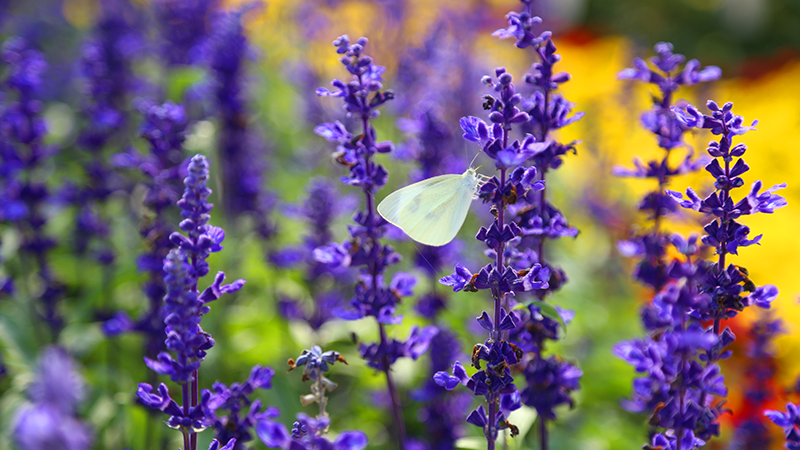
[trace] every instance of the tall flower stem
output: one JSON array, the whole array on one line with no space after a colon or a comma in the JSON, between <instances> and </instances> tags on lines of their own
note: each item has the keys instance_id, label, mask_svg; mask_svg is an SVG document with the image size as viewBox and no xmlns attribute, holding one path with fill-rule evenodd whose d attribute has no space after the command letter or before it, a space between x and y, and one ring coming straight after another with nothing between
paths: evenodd
<instances>
[{"instance_id":1,"label":"tall flower stem","mask_svg":"<svg viewBox=\"0 0 800 450\"><path fill-rule=\"evenodd\" d=\"M547 419L544 417L540 417L539 423L540 429L540 434L541 450L549 450L549 439L547 425Z\"/></svg>"},{"instance_id":2,"label":"tall flower stem","mask_svg":"<svg viewBox=\"0 0 800 450\"><path fill-rule=\"evenodd\" d=\"M392 376L390 363L387 354L384 358L382 371L386 374L387 389L391 399L393 420L399 450L405 449L406 436L405 425L399 395ZM368 232L371 245L369 250L374 253L378 249L379 243L374 224L376 215L374 196L369 185L365 185L364 192L369 224ZM372 279L374 302L378 301L378 293L379 269L376 263L377 254L370 261L370 272ZM365 137L364 145L369 146L374 144L369 137L371 128L368 114L361 114L362 132ZM380 336L380 347L390 344L383 323L378 323ZM371 178L374 165L368 153L365 157L367 176ZM363 76L359 75L358 79L360 84L364 85Z\"/></svg>"},{"instance_id":3,"label":"tall flower stem","mask_svg":"<svg viewBox=\"0 0 800 450\"><path fill-rule=\"evenodd\" d=\"M189 417L190 405L189 399L190 397L190 385L185 383L181 386L182 392L182 400L181 400L184 417ZM184 448L188 450L193 450L191 446L191 440L190 435L185 428L180 428L183 436Z\"/></svg>"},{"instance_id":4,"label":"tall flower stem","mask_svg":"<svg viewBox=\"0 0 800 450\"><path fill-rule=\"evenodd\" d=\"M405 425L399 395L394 382L390 366L388 362L388 358L385 358L383 370L386 376L387 387L392 403L392 413L394 421L398 447L401 450L405 449L406 435ZM383 324L379 324L379 328L382 344L388 342L385 330Z\"/></svg>"}]
</instances>

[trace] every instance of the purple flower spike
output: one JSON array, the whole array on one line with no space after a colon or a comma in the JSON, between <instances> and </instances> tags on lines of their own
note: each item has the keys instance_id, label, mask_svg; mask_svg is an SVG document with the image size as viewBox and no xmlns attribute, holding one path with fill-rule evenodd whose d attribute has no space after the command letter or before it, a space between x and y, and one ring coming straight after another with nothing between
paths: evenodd
<instances>
[{"instance_id":1,"label":"purple flower spike","mask_svg":"<svg viewBox=\"0 0 800 450\"><path fill-rule=\"evenodd\" d=\"M671 106L671 98L678 86L714 80L721 76L717 67L700 68L700 63L691 59L677 75L684 57L672 54L672 46L659 44L656 49L660 56L650 60L661 72L652 71L640 60L635 61L636 69L628 69L620 76L658 84L664 96L654 110L643 116L643 122L658 138L660 146L667 152L665 158L645 164L637 160L635 171L617 171L618 174L657 178L659 190L648 195L639 209L651 211L654 229L621 245L622 252L644 258L635 271L636 278L654 288L656 294L652 302L643 309L642 321L649 334L644 338L615 346L615 355L631 364L640 375L634 382L633 397L622 404L627 410L648 415L650 425L660 428L646 449L695 449L720 433L719 417L723 412L727 391L718 361L731 357L732 350L727 349L737 337L721 323L754 304L767 309L779 293L772 285L756 286L746 268L728 263L728 255L737 255L741 248L761 243L763 234L750 238L751 229L737 221L741 216L763 212L770 213L786 204L785 199L773 193L785 185L778 185L760 195L761 182L754 183L750 193L739 200L734 199L735 189L745 186L743 176L751 169L743 159L747 146L733 143L734 138L754 129L756 121L747 127L742 117L733 114L731 102L721 106L711 100L706 104L711 114L704 114L691 105ZM715 250L716 261L702 260L703 248L694 236L688 239L666 233L659 229L662 217L676 210L678 206L706 214L712 219L703 227L702 244ZM702 162L689 155L679 167L669 166L669 152L683 142L681 137L687 128L707 129L720 140L708 144L709 159ZM713 177L715 190L703 199L690 186L684 194L664 188L672 176L694 170L702 166ZM670 245L682 256L668 260ZM750 442L750 437L737 435L736 442ZM780 422L784 417L780 413L770 412Z\"/></svg>"},{"instance_id":2,"label":"purple flower spike","mask_svg":"<svg viewBox=\"0 0 800 450\"><path fill-rule=\"evenodd\" d=\"M156 318L163 317L164 328L159 332L166 335L165 346L167 351L160 352L156 359L145 357L145 364L158 374L169 375L173 382L181 385L181 404L170 396L167 386L161 383L156 394L148 383L141 383L137 392L140 401L151 408L162 411L169 416L167 423L170 427L181 431L187 445L194 440L189 437L209 426L216 428L218 442L211 448L219 448L219 441L228 443L222 448L238 450L250 439L250 431L261 418L275 415L272 410L261 411L261 401L252 402L248 397L255 389L269 387L272 374L271 369L254 368L247 382L229 387L216 382L213 391L200 390L197 372L207 353L214 345L214 339L199 326L203 316L210 311L209 302L219 299L221 295L238 291L245 284L243 279L224 286L225 273L219 272L211 286L199 293L198 280L209 273L207 259L210 253L222 250L221 244L225 235L223 230L208 224L213 206L207 201L211 191L207 186L209 175L209 163L203 155L197 155L189 161L186 171L184 195L177 203L184 219L178 227L187 234L171 233L169 241L178 247L170 250L163 261L163 280L166 285L163 310ZM182 109L167 108L148 110L158 120L182 126ZM152 140L160 144L159 151L179 150L181 138L177 144L171 144L155 125L148 132ZM140 265L155 266L153 254L140 259ZM152 295L158 294L157 285L151 285ZM219 409L229 410L228 416L219 415ZM240 410L249 405L250 411L242 414Z\"/></svg>"},{"instance_id":3,"label":"purple flower spike","mask_svg":"<svg viewBox=\"0 0 800 450\"><path fill-rule=\"evenodd\" d=\"M20 237L19 253L33 262L35 274L42 282L34 298L38 304L36 308L39 317L47 327L52 341L58 341L58 336L64 324L59 305L65 293L64 286L56 277L50 264L49 251L58 244L47 232L48 208L65 200L76 201L83 196L77 187L71 187L60 197L49 191L42 167L56 152L56 148L45 143L45 136L48 130L42 112L41 90L48 65L42 54L23 38L11 37L4 42L0 56L6 74L2 84L3 108L0 114L0 137L3 142L0 169L0 222L13 226ZM91 211L84 210L77 219L79 229L84 230L106 228ZM8 293L13 287L12 279L2 279L0 295ZM84 242L78 246L89 245Z\"/></svg>"},{"instance_id":4,"label":"purple flower spike","mask_svg":"<svg viewBox=\"0 0 800 450\"><path fill-rule=\"evenodd\" d=\"M381 341L374 343L359 343L359 353L369 366L387 373L387 386L392 402L392 410L399 447L406 446L405 427L396 389L390 373L391 365L400 357L417 358L428 349L431 340L438 330L434 327L414 328L408 339L404 342L389 338L386 332L386 326L400 323L403 317L396 315L397 306L405 296L411 295L416 280L408 274L397 273L389 284L385 279L386 269L398 263L401 258L392 247L381 242L388 224L376 211L375 195L388 181L389 172L373 158L378 153L391 153L394 149L393 143L378 141L376 131L369 121L379 116L379 108L394 98L394 92L383 88L384 67L376 65L371 57L364 53L369 40L361 37L354 44L346 34L333 41L337 54L344 55L339 59L351 76L350 81L332 80L333 90L318 88L315 93L321 97L330 97L340 100L352 122L361 125L360 132L351 132L340 122L325 123L317 126L315 132L337 146L333 156L336 162L348 169L349 173L341 178L342 183L359 188L364 197L364 210L355 212L354 223L348 227L350 238L341 244L323 242L313 252L314 259L332 273L348 268L359 268L358 280L348 308L334 307L332 314L350 321L370 316L375 318L380 332ZM307 430L296 427L292 437L306 440L314 438L313 428L327 429L309 421L298 420ZM352 447L359 447L361 440L355 440ZM341 443L342 448L349 447L348 440Z\"/></svg>"},{"instance_id":5,"label":"purple flower spike","mask_svg":"<svg viewBox=\"0 0 800 450\"><path fill-rule=\"evenodd\" d=\"M35 379L28 393L32 403L21 407L15 415L13 429L13 438L20 449L43 450L51 449L55 443L68 450L88 450L91 446L92 438L89 428L76 417L76 411L84 396L83 381L75 370L74 363L64 350L54 347L44 349L40 358Z\"/></svg>"},{"instance_id":6,"label":"purple flower spike","mask_svg":"<svg viewBox=\"0 0 800 450\"><path fill-rule=\"evenodd\" d=\"M253 60L256 51L251 47L245 32L244 20L248 13L262 6L260 1L248 2L235 11L214 13L209 27L211 31L205 43L194 51L209 69L212 78L205 89L219 118L220 128L217 132L222 185L226 187L222 192L222 203L226 213L235 217L251 217L258 234L267 240L276 233L276 227L270 216L276 204L275 194L264 189L265 174L269 168L266 159L269 147L252 124L252 109L248 103L249 94L246 69L248 60Z\"/></svg>"},{"instance_id":7,"label":"purple flower spike","mask_svg":"<svg viewBox=\"0 0 800 450\"><path fill-rule=\"evenodd\" d=\"M479 145L484 154L494 162L495 173L487 176L478 187L477 195L487 206L493 219L478 230L476 238L486 244L485 255L493 260L475 272L458 264L453 274L441 278L440 283L452 287L455 292L484 292L492 298L493 308L481 313L477 321L489 334L485 341L474 346L471 363L478 371L469 377L458 362L453 367L453 376L440 369L434 374L433 381L448 391L463 383L473 395L483 397L486 403L472 411L466 421L482 428L488 449L492 450L500 429L510 429L512 437L519 430L505 418L520 406L520 396L511 373L514 366L543 358L540 352L547 339L557 339L558 328L567 321L550 319L544 315L558 319L561 310L544 302L548 294L560 288L566 280L565 273L544 259L545 241L565 236L576 236L578 232L548 200L546 194L546 174L562 165L566 154L575 152L575 143L564 144L554 140L552 132L582 119L583 113L573 113L573 105L557 92L559 85L570 80L570 74L555 71L554 66L560 59L549 31L535 33L532 28L542 21L531 14L531 0L522 0L523 11L509 13L506 17L510 26L492 33L498 38L515 38L517 48L528 49L537 60L523 80L530 85L527 96L517 92L512 74L502 66L480 80L492 92L484 97L483 107L487 115L484 119L470 116L460 119L464 139ZM521 132L517 139L512 133L513 129Z\"/></svg>"}]
</instances>

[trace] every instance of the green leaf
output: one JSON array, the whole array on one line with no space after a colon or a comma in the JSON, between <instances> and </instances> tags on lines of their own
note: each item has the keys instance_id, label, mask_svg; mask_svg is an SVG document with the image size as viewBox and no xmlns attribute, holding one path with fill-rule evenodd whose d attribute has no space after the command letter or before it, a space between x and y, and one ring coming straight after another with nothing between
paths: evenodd
<instances>
[{"instance_id":1,"label":"green leaf","mask_svg":"<svg viewBox=\"0 0 800 450\"><path fill-rule=\"evenodd\" d=\"M566 325L556 309L551 305L542 301L536 300L530 300L519 304L515 306L512 310L517 310L522 309L530 305L534 305L540 307L540 313L544 316L559 323L565 334L566 334L567 330Z\"/></svg>"}]
</instances>

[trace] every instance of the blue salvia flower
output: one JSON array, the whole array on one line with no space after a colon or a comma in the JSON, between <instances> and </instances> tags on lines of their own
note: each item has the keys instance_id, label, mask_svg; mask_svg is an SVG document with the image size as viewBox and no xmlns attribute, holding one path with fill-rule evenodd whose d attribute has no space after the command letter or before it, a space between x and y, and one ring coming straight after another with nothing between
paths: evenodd
<instances>
[{"instance_id":1,"label":"blue salvia flower","mask_svg":"<svg viewBox=\"0 0 800 450\"><path fill-rule=\"evenodd\" d=\"M508 28L496 30L493 35L502 39L513 38L517 48L533 50L537 60L524 80L534 91L529 97L521 99L519 108L527 114L527 119L520 123L522 132L543 146L525 159L532 161L537 183L541 183L541 189L529 190L521 196L519 191L506 194L520 198L510 210L518 217L520 240L514 243L515 249L507 256L512 265L519 269L537 264L549 271L548 285L535 293L540 303L567 281L566 273L548 261L545 250L547 240L577 236L578 230L571 226L558 208L548 201L545 181L548 173L562 166L565 154L576 152L574 143L560 143L554 139L552 133L581 119L585 113L572 111L573 105L557 91L560 85L570 80L572 76L565 72L556 72L555 65L562 58L557 54L551 32L534 33L534 26L541 23L541 19L531 14L531 0L522 0L523 11L507 13ZM570 393L578 388L582 372L575 365L556 357L545 358L543 353L547 340L558 340L558 329L574 317L574 312L556 307L547 307L533 303L521 313L520 324L507 334L522 350L531 355L523 371L527 385L520 393L521 402L536 409L539 419L541 448L548 449L549 441L546 422L556 418L553 408L562 404L574 405ZM484 83L497 89L497 85L489 79L484 79ZM520 173L514 180L527 178Z\"/></svg>"},{"instance_id":2,"label":"blue salvia flower","mask_svg":"<svg viewBox=\"0 0 800 450\"><path fill-rule=\"evenodd\" d=\"M283 297L279 300L278 307L281 314L289 320L303 320L314 330L318 330L326 323L335 318L333 311L342 307L346 300L346 292L336 287L326 290L318 289L324 279L334 278L338 281L337 286L353 279L346 267L332 267L313 258L314 250L331 242L333 238L331 229L332 221L343 213L352 209L354 198L341 196L331 180L321 177L314 177L307 187L307 196L301 205L291 212L305 220L309 226L301 245L286 248L271 254L270 259L272 263L282 268L293 267L302 263L306 270L304 276L313 301L313 310L307 311L298 299Z\"/></svg>"},{"instance_id":3,"label":"blue salvia flower","mask_svg":"<svg viewBox=\"0 0 800 450\"><path fill-rule=\"evenodd\" d=\"M185 448L196 450L196 434L207 426L209 419L206 415L211 392L206 390L200 395L198 375L198 369L207 352L214 344L213 338L200 327L201 318L211 309L206 305L225 294L238 291L245 284L243 279L228 285L222 285L225 278L224 272L218 272L212 284L200 293L198 286L198 280L209 272L206 260L210 253L220 251L224 233L222 229L208 225L209 213L214 206L206 201L211 191L206 185L209 176L208 163L203 155L195 155L189 164L184 182L186 188L179 203L184 219L179 226L187 235L175 232L168 239L179 247L172 249L164 260L164 268L167 290L164 300L166 347L169 352L160 352L156 361L145 357L146 365L158 374L169 375L172 380L181 386L183 407L170 398L166 384L161 383L156 394L150 384L140 383L137 393L143 404L169 414L168 426L182 431Z\"/></svg>"},{"instance_id":4,"label":"blue salvia flower","mask_svg":"<svg viewBox=\"0 0 800 450\"><path fill-rule=\"evenodd\" d=\"M614 350L615 354L633 365L638 372L644 375L634 381L635 390L632 399L622 404L629 411L650 414L649 424L667 430L657 434L652 443L655 448L657 439L668 442L668 447L687 450L703 445L708 438L720 434L716 418L723 410L722 404L710 405L708 394L725 396L727 391L718 365L705 358L706 353L733 341L733 334L728 331L721 336L706 331L701 322L694 314L709 307L710 299L699 287L708 270L707 264L697 263L699 250L696 236L687 241L677 236L672 236L673 244L682 253L683 259L673 260L667 268L670 282L658 293L643 314L643 322L650 335L644 338L618 344Z\"/></svg>"},{"instance_id":5,"label":"blue salvia flower","mask_svg":"<svg viewBox=\"0 0 800 450\"><path fill-rule=\"evenodd\" d=\"M632 169L615 167L613 173L618 176L624 176L654 179L658 183L657 188L644 197L639 206L639 210L645 212L653 222L653 229L635 236L619 244L620 251L627 256L641 256L641 262L637 265L634 276L638 281L659 290L669 281L665 271L666 267L665 256L669 242L668 236L659 229L664 217L676 211L679 207L673 198L664 192L672 177L699 170L708 162L706 158L695 156L693 151L689 151L679 165L670 166L670 156L676 148L686 146L683 136L688 129L671 108L677 105L686 106L686 102L676 101L675 94L680 87L718 80L721 76L721 70L715 66L708 66L701 69L701 64L696 60L685 62L686 58L682 55L673 53L673 47L671 43L661 42L654 47L657 56L650 58L650 65L639 57L634 60L634 68L625 69L618 74L618 78L653 84L659 88L660 97L654 99L653 108L642 114L641 124L656 136L658 145L665 151L662 157L646 162L637 158Z\"/></svg>"},{"instance_id":6,"label":"blue salvia flower","mask_svg":"<svg viewBox=\"0 0 800 450\"><path fill-rule=\"evenodd\" d=\"M726 265L727 254L738 255L738 249L759 243L761 235L749 239L750 229L737 221L741 216L759 213L770 213L787 205L786 200L774 192L787 186L781 183L761 193L761 181L754 182L748 194L738 201L733 201L732 190L745 185L741 176L750 169L742 157L748 149L744 143L733 144L734 138L753 129L758 121L746 126L742 117L733 114L730 101L721 107L709 99L707 106L712 115L704 115L691 105L684 110L674 108L680 120L689 127L709 129L714 135L720 136L719 142L711 141L706 151L714 159L704 167L715 179L715 191L702 200L690 187L686 192L688 200L677 192L666 190L682 207L709 214L714 219L704 227L703 244L715 249L718 258L716 262L701 262L705 270L698 271L702 274L699 288L706 301L693 308L692 314L700 319L713 321L713 325L704 331L719 341L700 358L711 368L716 361L729 357L731 352L724 349L736 338L729 328L721 330L721 321L734 317L746 307L753 305L768 309L778 294L778 289L772 285L758 286L748 278L748 272L745 268L731 264ZM712 401L710 394L725 396L708 389L701 390L700 405L710 415L719 412L719 406L709 407ZM718 425L712 421L711 424L701 423L696 430L700 439L707 439L713 434L717 434Z\"/></svg>"},{"instance_id":7,"label":"blue salvia flower","mask_svg":"<svg viewBox=\"0 0 800 450\"><path fill-rule=\"evenodd\" d=\"M334 267L360 267L360 278L349 308L337 310L335 314L349 321L371 316L377 320L381 338L379 343L358 345L360 353L367 361L368 365L384 372L387 378L387 385L392 402L392 410L399 447L405 446L405 429L399 397L391 372L391 364L399 357L417 358L427 349L430 339L435 333L435 328L414 328L409 339L405 343L387 337L385 326L399 323L403 318L395 315L397 306L401 299L411 295L416 279L409 274L397 272L388 286L384 279L384 271L402 258L391 247L380 242L387 223L375 210L375 193L386 184L388 173L384 167L374 161L375 153L389 153L394 149L391 142L378 142L370 121L379 115L378 108L395 97L392 90L383 91L382 78L385 68L374 64L372 58L363 53L368 40L362 37L352 44L346 34L333 41L338 53L343 55L340 60L352 76L352 81L333 80L334 92L323 88L317 89L317 95L341 98L349 117L361 124L361 134L353 135L341 122L325 123L314 128L316 133L337 144L336 161L349 168L349 176L343 177L342 182L361 188L365 200L365 208L354 215L355 224L349 227L351 238L341 244L330 244L315 250L314 255L318 261Z\"/></svg>"},{"instance_id":8,"label":"blue salvia flower","mask_svg":"<svg viewBox=\"0 0 800 450\"><path fill-rule=\"evenodd\" d=\"M58 306L64 294L64 288L51 269L48 257L49 250L56 246L56 241L46 234L47 217L44 209L54 198L43 179L42 163L54 154L57 149L44 143L46 124L41 114L42 104L38 97L42 87L43 78L48 66L42 54L21 38L10 38L3 44L1 58L7 69L7 76L2 85L5 96L0 112L0 133L2 137L0 152L0 222L13 223L21 237L20 252L28 263L34 265L43 285L42 293L38 296L40 317L48 326L55 341L63 325L63 321ZM9 280L4 280L3 285L6 293L13 288Z\"/></svg>"},{"instance_id":9,"label":"blue salvia flower","mask_svg":"<svg viewBox=\"0 0 800 450\"><path fill-rule=\"evenodd\" d=\"M492 316L485 311L476 320L490 335L484 343L475 345L472 355L472 365L479 370L469 377L461 362L455 361L452 376L441 370L433 378L438 384L449 390L460 384L464 385L476 395L484 397L487 407L481 405L469 414L466 422L482 428L487 441L487 449L494 449L499 430L509 428L513 437L519 430L507 420L507 414L520 407L521 397L512 377L510 367L523 363L527 352L509 339L510 333L522 324L516 312L507 312L517 304L514 297L524 292L550 290L551 271L519 246L524 229L512 219L506 220L506 209L513 210L531 196L544 190L544 181L538 178L538 168L523 165L550 149L554 142L536 139L532 134L526 134L523 140L511 139L510 134L513 127L523 127L532 120L532 115L521 109L524 97L516 92L512 75L503 68L495 69L495 78L486 75L481 82L492 88L496 94L485 96L484 108L488 110L491 125L476 117L463 117L460 122L465 139L480 144L484 153L493 160L499 173L481 185L477 196L490 205L494 219L489 227L481 227L476 238L487 245L486 254L495 260L473 275L466 267L457 264L454 274L440 279L441 283L453 287L454 291L476 292L489 289L494 305ZM565 376L564 392L573 389L577 381ZM576 374L581 374L578 369L564 363Z\"/></svg>"},{"instance_id":10,"label":"blue salvia flower","mask_svg":"<svg viewBox=\"0 0 800 450\"><path fill-rule=\"evenodd\" d=\"M250 400L251 395L258 389L270 389L274 371L270 368L257 365L252 368L250 375L244 383L233 383L229 387L219 382L214 383L211 390L203 390L204 395L207 391L209 396L204 413L211 426L215 431L215 438L221 442L228 442L232 439L236 440L232 450L248 450L245 444L253 439L253 431L259 421L278 417L279 411L274 407L263 408L261 400Z\"/></svg>"},{"instance_id":11,"label":"blue salvia flower","mask_svg":"<svg viewBox=\"0 0 800 450\"><path fill-rule=\"evenodd\" d=\"M83 380L77 372L73 361L64 350L56 347L50 347L43 350L38 365L35 379L28 391L31 404L20 407L15 416L13 428L13 438L19 450L47 450L55 448L70 450L87 450L91 448L92 440L90 428L77 417L76 411L85 396L85 388Z\"/></svg>"},{"instance_id":12,"label":"blue salvia flower","mask_svg":"<svg viewBox=\"0 0 800 450\"><path fill-rule=\"evenodd\" d=\"M685 113L675 108L675 104L686 106L686 102L676 102L673 96L680 86L717 80L722 72L715 66L702 67L696 59L685 63L684 55L674 54L672 44L662 42L654 46L657 56L650 59L653 68L639 58L634 61L635 67L618 73L620 78L655 84L662 95L654 100L654 108L642 115L642 124L657 137L658 145L664 149L664 157L646 163L635 159L635 169L614 168L615 175L657 179L658 187L644 198L639 207L653 222L652 229L618 245L624 255L642 257L633 274L637 280L652 287L656 293L652 303L642 310L642 322L649 334L645 338L618 344L614 350L616 355L632 364L643 376L635 380L633 398L622 404L627 410L650 414L649 423L666 431L655 434L648 448L676 448L685 450L704 445L706 440L720 433L717 418L724 409L721 403L713 404L711 395L724 396L728 394L716 360L730 356L730 352L721 351L735 339L729 328L719 334L719 322L715 325L712 332L704 327L700 319L705 319L716 300L705 286L710 278L716 278L714 266L699 259L703 250L696 235L687 239L661 231L661 223L664 217L676 211L679 206L675 195L665 189L672 177L696 170L709 162L704 158L696 158L690 150L681 163L672 167L668 159L676 147L685 146L683 136L690 127L682 117ZM666 254L671 245L681 257L668 261ZM735 283L744 284L746 276L737 271Z\"/></svg>"},{"instance_id":13,"label":"blue salvia flower","mask_svg":"<svg viewBox=\"0 0 800 450\"><path fill-rule=\"evenodd\" d=\"M163 41L160 47L163 59L169 66L194 64L198 59L198 53L209 33L212 16L220 4L220 0L156 0L152 5Z\"/></svg>"},{"instance_id":14,"label":"blue salvia flower","mask_svg":"<svg viewBox=\"0 0 800 450\"><path fill-rule=\"evenodd\" d=\"M112 161L118 168L139 170L146 178L145 184L149 188L142 202L147 210L139 232L149 248L137 258L137 266L140 271L147 273L148 278L143 287L149 304L139 319L133 320L125 311L119 311L102 325L106 335L112 336L131 331L137 331L145 336L145 355L153 358L164 349L163 332L163 323L165 316L163 300L166 291L164 279L164 261L171 247L170 235L175 229L168 212L175 207L180 195L178 184L186 172L182 147L188 122L184 107L168 101L161 105L142 101L138 106L144 117L139 132L150 144L150 154L144 155L133 150L115 155Z\"/></svg>"},{"instance_id":15,"label":"blue salvia flower","mask_svg":"<svg viewBox=\"0 0 800 450\"><path fill-rule=\"evenodd\" d=\"M134 9L128 0L111 0L102 4L102 14L91 36L82 46L80 65L80 70L84 83L83 89L87 101L82 110L88 121L86 129L81 132L79 139L80 145L93 154L100 152L113 136L123 129L127 119L127 112L130 94L135 92L141 82L133 73L132 63L139 55L144 45L142 33L137 22Z\"/></svg>"},{"instance_id":16,"label":"blue salvia flower","mask_svg":"<svg viewBox=\"0 0 800 450\"><path fill-rule=\"evenodd\" d=\"M633 399L625 405L629 410L650 413L650 424L667 430L653 437L652 446L663 445L655 440L665 441L668 448L687 450L701 446L710 438L719 434L718 416L723 412L724 402L715 402L714 397L726 397L727 391L717 361L730 357L731 351L725 349L736 339L730 328L721 331L721 321L736 315L747 306L754 305L767 309L779 291L772 285L758 287L749 279L746 269L733 265L725 265L726 254L737 254L739 248L757 243L760 238L748 239L749 229L736 221L741 215L772 211L786 205L785 199L773 193L785 185L779 185L763 194L758 193L761 184L757 181L749 196L738 202L733 201L730 191L745 184L740 176L749 169L741 158L747 149L742 143L732 147L733 137L749 130L755 125L743 126L743 118L733 115L730 102L722 107L711 101L707 104L712 112L710 116L703 115L690 105L687 110L673 109L683 124L690 127L708 128L721 137L720 141L709 143L708 152L713 159L704 168L715 177L715 191L703 200L690 188L685 199L679 193L667 190L668 194L682 207L710 213L714 219L706 227L702 243L717 250L718 262L703 261L700 257L701 247L696 236L686 240L677 236L670 237L671 243L684 257L667 264L665 271L667 282L643 313L643 323L651 335L643 339L618 345L614 353L635 366L637 371L646 375L636 380ZM710 327L703 326L702 320L713 322ZM715 158L723 158L724 167Z\"/></svg>"},{"instance_id":17,"label":"blue salvia flower","mask_svg":"<svg viewBox=\"0 0 800 450\"><path fill-rule=\"evenodd\" d=\"M292 359L288 360L289 372L299 367L303 368L302 377L303 381L312 380L311 393L301 396L301 404L306 405L317 403L319 407L319 414L313 418L303 413L299 413L290 434L282 423L266 419L258 423L257 432L262 441L270 448L279 448L293 450L360 450L366 447L368 442L365 434L360 431L348 431L341 433L332 443L326 436L330 427L330 419L326 409L327 405L327 392L331 391L338 386L324 375L337 362L348 363L337 351L329 351L323 352L319 346L314 346L310 349L304 350L297 360Z\"/></svg>"},{"instance_id":18,"label":"blue salvia flower","mask_svg":"<svg viewBox=\"0 0 800 450\"><path fill-rule=\"evenodd\" d=\"M331 391L337 387L337 384L330 380L325 375L336 362L347 364L346 360L336 351L329 351L323 352L319 346L314 346L310 349L304 350L297 360L291 359L288 361L289 371L293 370L299 367L303 367L302 378L304 382L309 380L313 381L311 388L311 393L301 397L301 404L306 405L316 402L319 406L319 416L326 416L327 398L326 392Z\"/></svg>"},{"instance_id":19,"label":"blue salvia flower","mask_svg":"<svg viewBox=\"0 0 800 450\"><path fill-rule=\"evenodd\" d=\"M222 180L226 188L223 192L223 203L228 213L235 216L250 215L255 219L256 229L262 237L268 238L275 234L275 224L268 218L275 203L275 196L265 190L263 174L267 168L264 158L265 146L253 128L247 103L248 90L245 80L245 65L254 54L245 35L242 20L245 14L261 4L253 2L237 11L218 14L213 22L212 32L203 48L204 57L211 73L210 90L213 96L214 106L221 119L221 127L219 131L219 146Z\"/></svg>"},{"instance_id":20,"label":"blue salvia flower","mask_svg":"<svg viewBox=\"0 0 800 450\"><path fill-rule=\"evenodd\" d=\"M108 239L110 229L107 218L102 216L101 207L114 190L122 187L118 175L112 172L103 153L104 148L126 129L129 95L136 90L139 82L133 74L132 63L143 46L141 32L131 18L135 14L132 6L125 0L114 0L102 3L102 14L91 37L83 44L80 62L85 102L81 110L87 122L78 139L81 148L85 150L90 158L84 165L87 182L84 186L72 186L63 197L77 207L77 219L75 223L75 244L78 254L84 255L94 240L99 242L92 255L105 265L113 262L114 254Z\"/></svg>"}]
</instances>

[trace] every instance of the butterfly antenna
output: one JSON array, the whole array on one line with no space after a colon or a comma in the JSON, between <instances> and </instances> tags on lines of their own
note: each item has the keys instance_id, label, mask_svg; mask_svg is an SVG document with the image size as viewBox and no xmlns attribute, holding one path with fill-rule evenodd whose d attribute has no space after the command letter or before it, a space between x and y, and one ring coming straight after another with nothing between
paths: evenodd
<instances>
[{"instance_id":1,"label":"butterfly antenna","mask_svg":"<svg viewBox=\"0 0 800 450\"><path fill-rule=\"evenodd\" d=\"M470 163L469 167L472 167L475 161L482 151L482 148L474 157Z\"/></svg>"}]
</instances>

